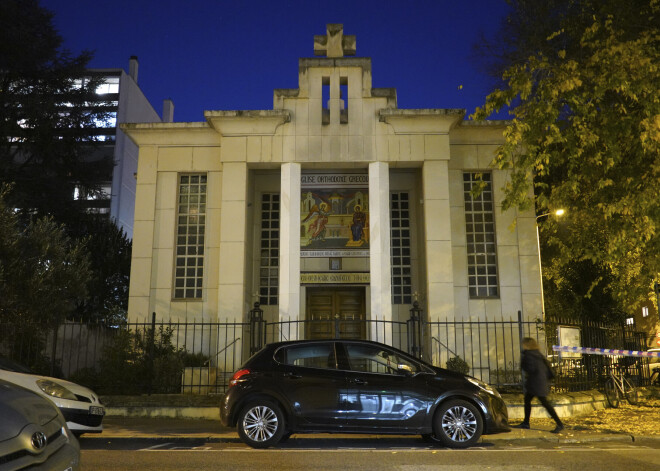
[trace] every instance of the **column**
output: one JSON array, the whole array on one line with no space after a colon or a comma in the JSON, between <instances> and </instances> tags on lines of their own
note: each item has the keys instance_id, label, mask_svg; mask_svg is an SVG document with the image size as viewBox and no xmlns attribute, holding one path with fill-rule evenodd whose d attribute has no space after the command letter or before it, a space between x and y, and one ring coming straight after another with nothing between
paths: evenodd
<instances>
[{"instance_id":1,"label":"column","mask_svg":"<svg viewBox=\"0 0 660 471\"><path fill-rule=\"evenodd\" d=\"M423 207L425 226L425 251L427 271L427 279L428 321L443 320L454 313L454 291L453 266L451 240L451 226L449 192L449 181L448 162L444 160L430 161L426 160L423 167Z\"/></svg>"},{"instance_id":2,"label":"column","mask_svg":"<svg viewBox=\"0 0 660 471\"><path fill-rule=\"evenodd\" d=\"M280 245L279 298L279 315L280 321L288 319L294 321L299 320L300 312L300 219L301 193L301 165L297 163L285 163L281 167L280 210Z\"/></svg>"},{"instance_id":3,"label":"column","mask_svg":"<svg viewBox=\"0 0 660 471\"><path fill-rule=\"evenodd\" d=\"M369 227L370 261L371 319L382 319L386 321L392 321L391 279L390 236L390 215L389 167L387 163L381 162L371 162L369 166ZM392 334L391 329L386 329L386 338L379 340L390 345L392 341Z\"/></svg>"},{"instance_id":4,"label":"column","mask_svg":"<svg viewBox=\"0 0 660 471\"><path fill-rule=\"evenodd\" d=\"M246 242L247 188L248 172L246 162L232 162L223 164L221 198L219 265L218 298L218 321L242 322L250 308L246 303L245 296L245 264Z\"/></svg>"}]
</instances>

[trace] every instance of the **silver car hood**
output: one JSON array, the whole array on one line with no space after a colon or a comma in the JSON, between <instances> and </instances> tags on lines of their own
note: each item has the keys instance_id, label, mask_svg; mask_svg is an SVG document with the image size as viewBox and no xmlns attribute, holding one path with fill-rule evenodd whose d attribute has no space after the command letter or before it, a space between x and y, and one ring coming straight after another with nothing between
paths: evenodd
<instances>
[{"instance_id":1,"label":"silver car hood","mask_svg":"<svg viewBox=\"0 0 660 471\"><path fill-rule=\"evenodd\" d=\"M0 442L17 436L28 423L32 423L42 426L51 421L58 415L58 411L52 403L36 394L25 389L7 382L0 380L0 419Z\"/></svg>"}]
</instances>

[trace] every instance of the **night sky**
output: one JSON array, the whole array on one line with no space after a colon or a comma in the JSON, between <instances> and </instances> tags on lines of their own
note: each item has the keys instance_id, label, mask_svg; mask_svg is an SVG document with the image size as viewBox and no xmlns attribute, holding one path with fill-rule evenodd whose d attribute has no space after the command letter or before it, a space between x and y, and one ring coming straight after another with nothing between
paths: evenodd
<instances>
[{"instance_id":1,"label":"night sky","mask_svg":"<svg viewBox=\"0 0 660 471\"><path fill-rule=\"evenodd\" d=\"M41 0L42 6L54 12L56 28L64 39L64 46L75 54L87 48L95 52L91 68L128 68L129 56L136 55L139 60L139 85L158 113L162 112L162 101L170 97L175 103L174 121L203 121L203 110L272 109L273 88L298 88L298 57L313 57L313 35L326 34L326 23L344 23L344 34L357 36L357 57L372 57L373 87L396 87L399 108L465 108L468 114L481 104L493 86L493 80L485 75L472 51L482 32L492 37L507 8L504 0L354 0L350 1L182 0Z\"/></svg>"}]
</instances>

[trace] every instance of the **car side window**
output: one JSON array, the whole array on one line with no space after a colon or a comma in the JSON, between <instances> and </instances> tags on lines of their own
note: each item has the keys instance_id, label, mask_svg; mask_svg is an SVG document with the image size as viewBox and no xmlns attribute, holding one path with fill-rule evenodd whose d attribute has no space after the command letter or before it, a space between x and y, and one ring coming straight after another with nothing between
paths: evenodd
<instances>
[{"instance_id":1,"label":"car side window","mask_svg":"<svg viewBox=\"0 0 660 471\"><path fill-rule=\"evenodd\" d=\"M320 344L312 344L294 345L282 348L277 351L274 358L280 363L288 365L313 368L330 369L336 369L336 363L335 352L333 343L324 343Z\"/></svg>"},{"instance_id":2,"label":"car side window","mask_svg":"<svg viewBox=\"0 0 660 471\"><path fill-rule=\"evenodd\" d=\"M376 346L355 344L346 344L345 346L347 351L350 368L353 371L372 373L391 374L401 374L405 371L409 372L413 374L419 372L419 366L394 352Z\"/></svg>"}]
</instances>

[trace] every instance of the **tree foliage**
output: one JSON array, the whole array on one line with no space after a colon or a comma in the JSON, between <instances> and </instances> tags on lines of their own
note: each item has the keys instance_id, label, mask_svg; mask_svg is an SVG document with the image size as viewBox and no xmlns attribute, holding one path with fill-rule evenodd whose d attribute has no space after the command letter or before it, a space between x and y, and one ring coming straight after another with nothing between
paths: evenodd
<instances>
[{"instance_id":1,"label":"tree foliage","mask_svg":"<svg viewBox=\"0 0 660 471\"><path fill-rule=\"evenodd\" d=\"M92 196L100 194L101 186L112 178L112 148L95 139L93 131L108 118L105 105L95 93L103 78L92 74L85 68L92 56L89 50L75 56L62 47L62 39L53 26L53 14L42 7L37 0L0 0L0 183L12 185L12 191L5 194L6 204L17 211L10 217L18 217L20 225L44 216L50 218L51 229L59 224L65 224L68 236L85 243L91 254L91 275L87 276L90 299L77 298L76 314L86 320L103 318L119 320L126 315L130 264L130 242L117 226L104 216L89 214L84 199L74 200L75 190Z\"/></svg>"},{"instance_id":2,"label":"tree foliage","mask_svg":"<svg viewBox=\"0 0 660 471\"><path fill-rule=\"evenodd\" d=\"M9 189L4 185L0 190L0 321L9 321L20 324L31 322L47 324L53 326L61 322L87 295L87 281L90 276L90 265L86 248L83 243L71 240L62 226L54 222L52 218L46 217L31 222L25 227L21 225L13 209L7 206L4 198Z\"/></svg>"},{"instance_id":3,"label":"tree foliage","mask_svg":"<svg viewBox=\"0 0 660 471\"><path fill-rule=\"evenodd\" d=\"M89 251L92 273L87 285L90 296L76 308L76 315L82 320L102 320L113 325L117 325L125 321L128 304L129 283L132 245L125 232L113 221L102 215L87 215L77 227L79 238L86 237L86 245Z\"/></svg>"},{"instance_id":4,"label":"tree foliage","mask_svg":"<svg viewBox=\"0 0 660 471\"><path fill-rule=\"evenodd\" d=\"M87 50L75 57L62 47L62 40L52 24L52 13L42 8L36 0L1 0L0 5L0 182L15 184L10 201L15 208L34 214L54 216L60 222L75 221L76 215L83 211L73 199L74 189L80 187L92 194L99 191L101 183L107 181L113 166L112 157L101 152L88 130L108 118L104 108L99 105L96 90L102 79L91 77L85 68L92 55Z\"/></svg>"},{"instance_id":5,"label":"tree foliage","mask_svg":"<svg viewBox=\"0 0 660 471\"><path fill-rule=\"evenodd\" d=\"M599 284L609 283L609 293L619 306L629 310L649 295L653 279L660 275L660 0L511 0L512 11L506 23L519 45L510 43L500 56L505 84L487 97L485 105L474 112L475 119L484 119L502 107L509 107L513 118L507 125L504 144L498 150L492 165L510 171L502 209L514 207L529 208L532 203L529 185L533 182L537 210L540 214L556 208L568 210L560 225L550 218L541 225L543 238L553 247L554 266L548 273L556 287L571 282L570 275L591 266L592 282L585 293L588 297Z\"/></svg>"}]
</instances>

